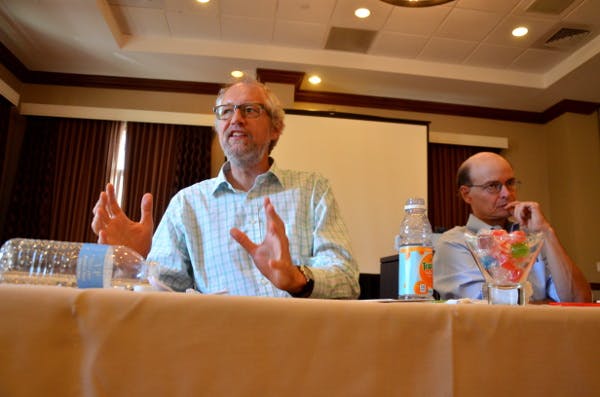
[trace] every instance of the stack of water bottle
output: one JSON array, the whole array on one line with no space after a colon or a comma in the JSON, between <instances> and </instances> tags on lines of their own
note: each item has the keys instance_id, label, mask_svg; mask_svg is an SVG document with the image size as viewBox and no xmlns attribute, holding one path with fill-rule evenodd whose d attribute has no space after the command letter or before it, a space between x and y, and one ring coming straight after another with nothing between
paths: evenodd
<instances>
[{"instance_id":1,"label":"stack of water bottle","mask_svg":"<svg viewBox=\"0 0 600 397\"><path fill-rule=\"evenodd\" d=\"M7 241L0 249L0 283L46 285L85 288L117 288L126 290L141 291L153 289L149 282L152 264L145 261L143 257L133 250L124 246L115 246L98 244L15 238Z\"/></svg>"}]
</instances>

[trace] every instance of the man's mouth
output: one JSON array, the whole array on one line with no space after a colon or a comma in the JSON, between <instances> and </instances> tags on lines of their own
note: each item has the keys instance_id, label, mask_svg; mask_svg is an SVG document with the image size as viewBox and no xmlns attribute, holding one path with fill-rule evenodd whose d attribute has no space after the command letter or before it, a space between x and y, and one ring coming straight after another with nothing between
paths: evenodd
<instances>
[{"instance_id":1,"label":"man's mouth","mask_svg":"<svg viewBox=\"0 0 600 397\"><path fill-rule=\"evenodd\" d=\"M228 133L228 138L235 138L246 137L247 135L248 134L242 131L232 131Z\"/></svg>"}]
</instances>

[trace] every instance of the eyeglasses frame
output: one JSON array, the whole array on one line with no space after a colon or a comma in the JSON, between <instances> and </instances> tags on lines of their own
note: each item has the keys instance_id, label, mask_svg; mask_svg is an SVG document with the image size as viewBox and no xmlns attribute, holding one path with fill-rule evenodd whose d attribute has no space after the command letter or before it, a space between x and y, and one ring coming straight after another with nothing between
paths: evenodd
<instances>
[{"instance_id":1,"label":"eyeglasses frame","mask_svg":"<svg viewBox=\"0 0 600 397\"><path fill-rule=\"evenodd\" d=\"M515 192L518 188L521 183L521 181L515 178L510 178L504 183L497 181L490 182L483 184L468 184L463 186L472 187L477 187L482 189L491 194L497 194L501 192L502 186L506 187L509 192Z\"/></svg>"},{"instance_id":2,"label":"eyeglasses frame","mask_svg":"<svg viewBox=\"0 0 600 397\"><path fill-rule=\"evenodd\" d=\"M247 116L246 111L245 113L244 107L257 105L261 110L259 114L255 117L247 117L252 119L259 118L262 114L264 112L271 116L270 112L264 104L256 102L245 102L247 103L235 104L237 105L231 104L225 104L214 106L212 110L215 115L217 119L223 121L230 120L237 109L242 110L242 114L245 119ZM227 107L232 107L232 113L231 117L227 118L220 118L218 113L218 109Z\"/></svg>"}]
</instances>

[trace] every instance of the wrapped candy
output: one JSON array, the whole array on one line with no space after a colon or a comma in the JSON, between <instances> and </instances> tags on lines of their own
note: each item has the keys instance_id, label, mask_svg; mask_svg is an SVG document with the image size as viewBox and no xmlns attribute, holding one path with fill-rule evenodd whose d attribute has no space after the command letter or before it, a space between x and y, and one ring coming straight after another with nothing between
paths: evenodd
<instances>
[{"instance_id":1,"label":"wrapped candy","mask_svg":"<svg viewBox=\"0 0 600 397\"><path fill-rule=\"evenodd\" d=\"M483 273L490 275L485 279L492 279L494 282L504 284L515 284L521 282L528 275L530 265L533 263L532 256L537 254L541 245L541 235L534 233L529 235L524 232L519 230L511 232L501 229L484 229L475 234L468 232L467 243Z\"/></svg>"}]
</instances>

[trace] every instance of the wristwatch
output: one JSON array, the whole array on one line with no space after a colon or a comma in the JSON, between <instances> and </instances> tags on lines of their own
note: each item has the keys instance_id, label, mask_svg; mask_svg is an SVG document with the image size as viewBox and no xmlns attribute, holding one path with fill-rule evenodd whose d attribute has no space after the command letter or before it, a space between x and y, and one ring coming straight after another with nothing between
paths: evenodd
<instances>
[{"instance_id":1,"label":"wristwatch","mask_svg":"<svg viewBox=\"0 0 600 397\"><path fill-rule=\"evenodd\" d=\"M297 266L304 276L306 280L306 284L304 286L299 292L290 294L294 297L301 297L305 298L310 296L313 290L314 286L314 281L312 273L309 267L305 266L306 265Z\"/></svg>"}]
</instances>

